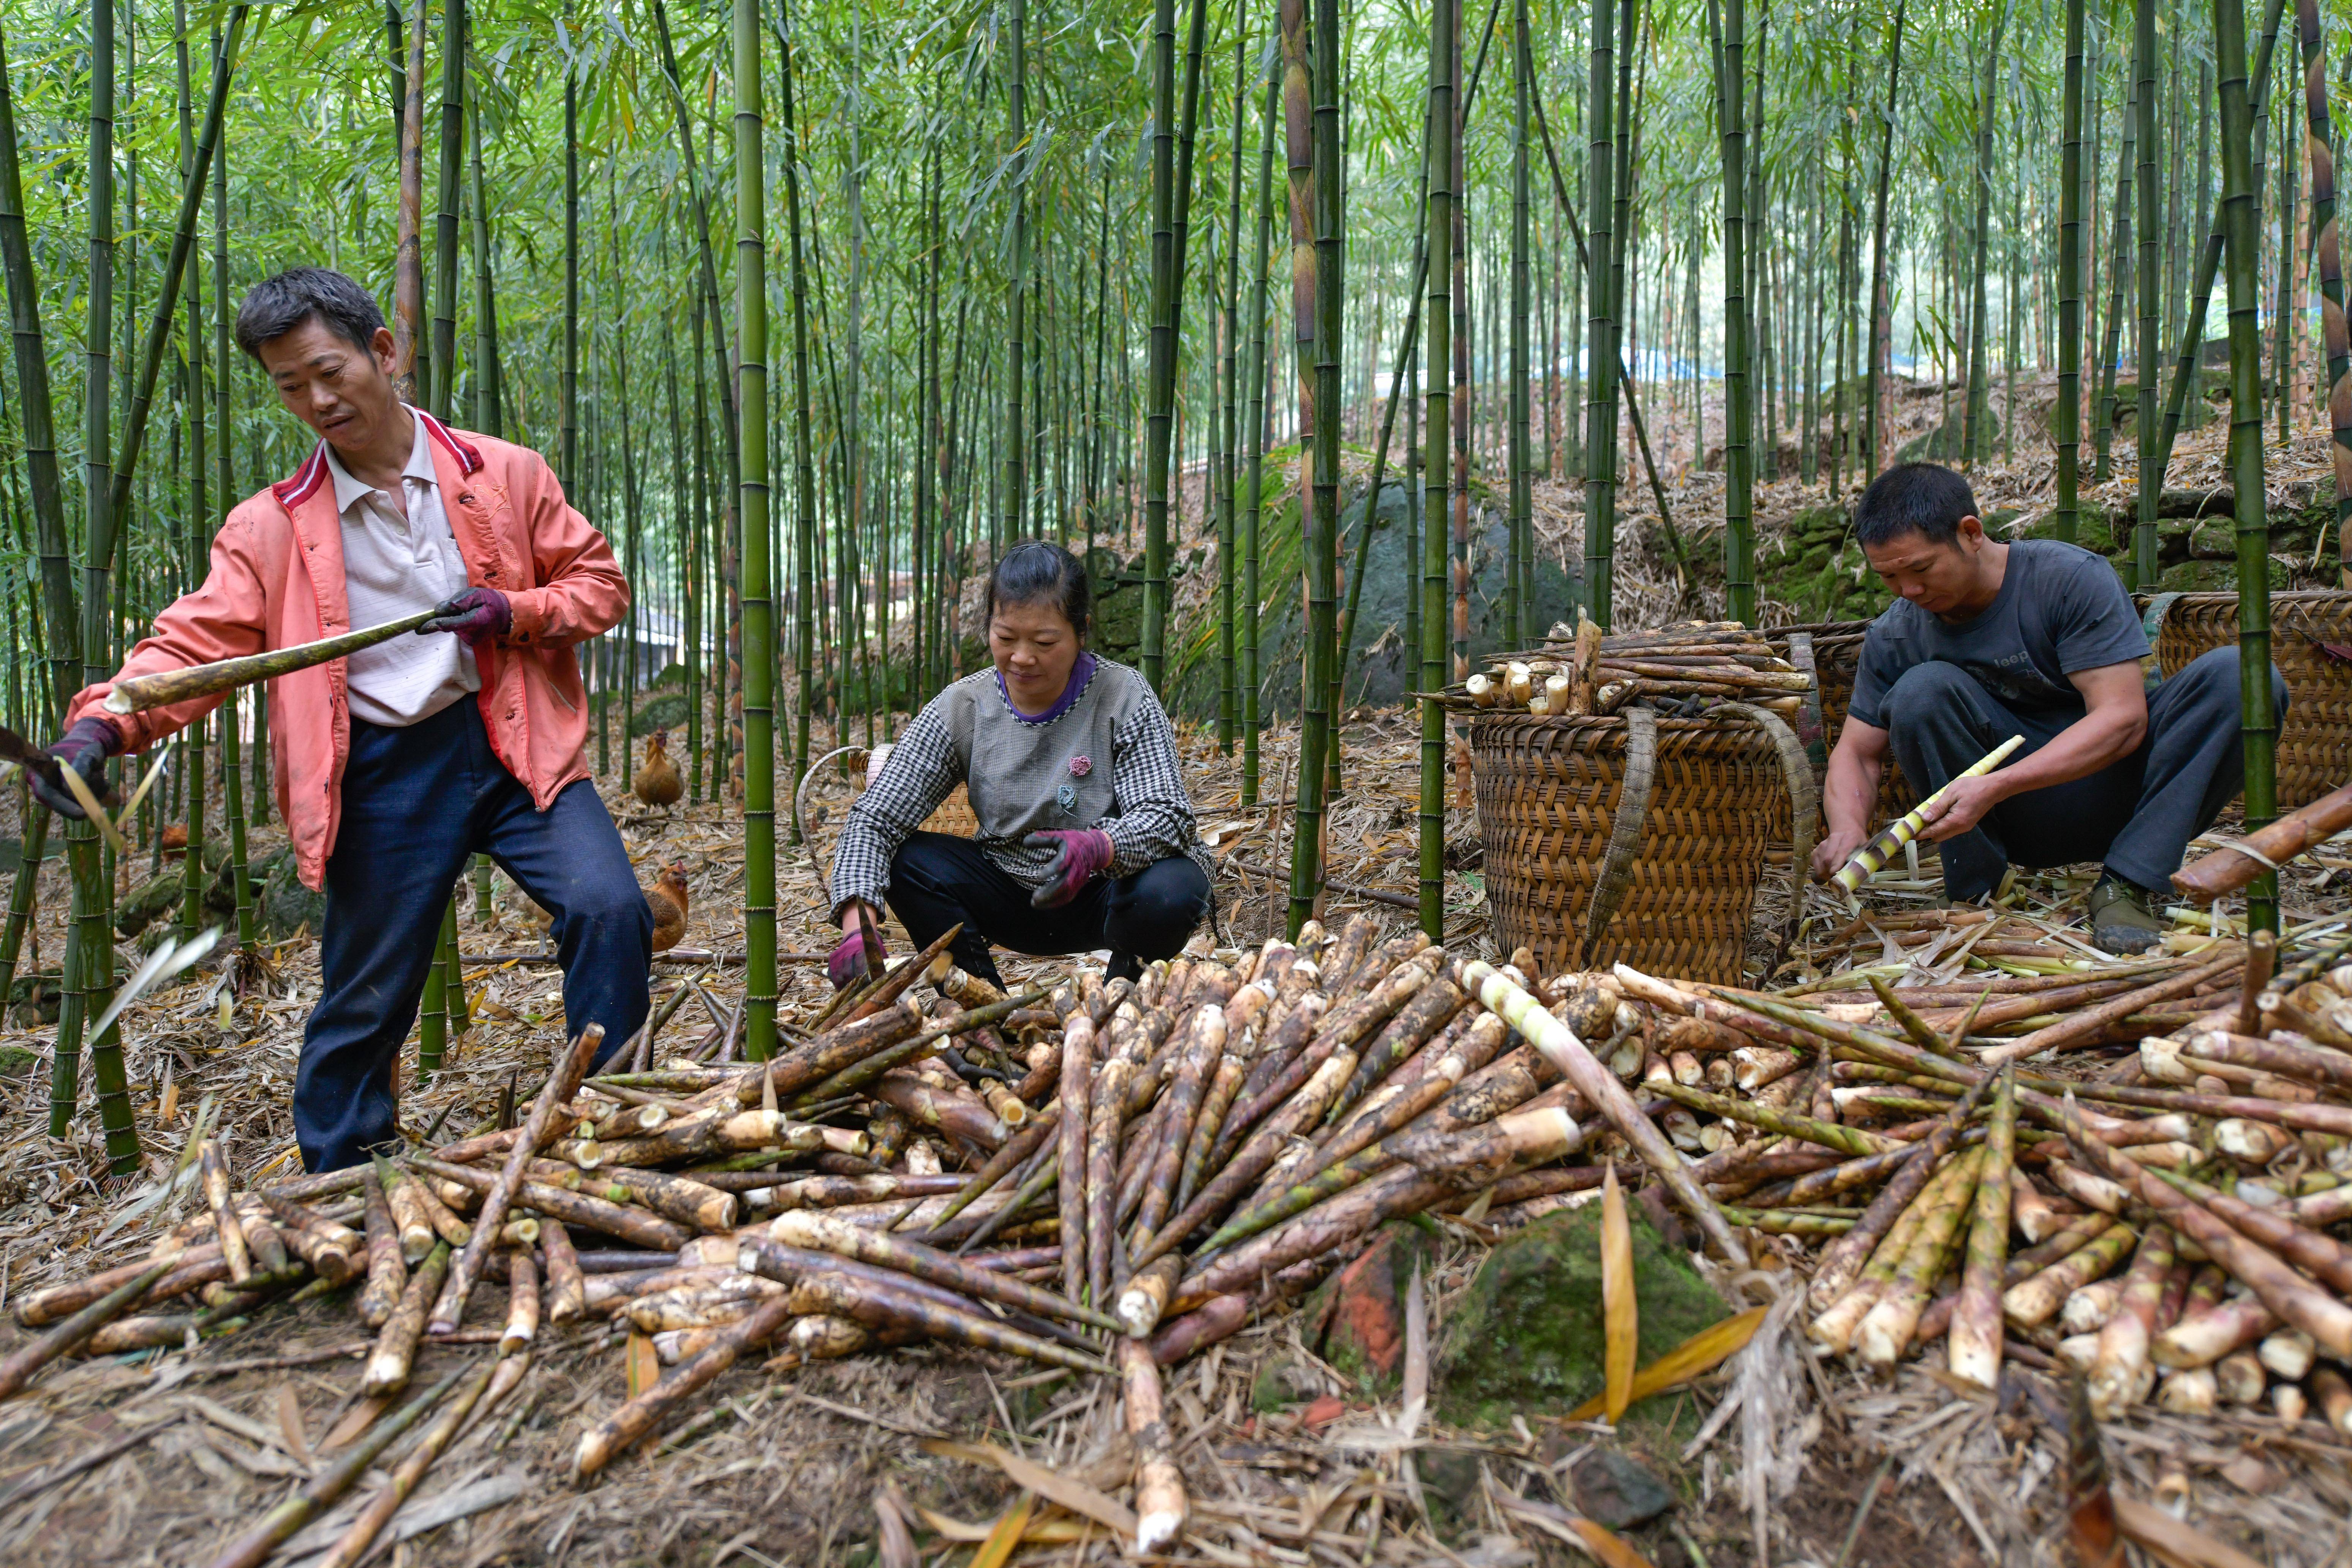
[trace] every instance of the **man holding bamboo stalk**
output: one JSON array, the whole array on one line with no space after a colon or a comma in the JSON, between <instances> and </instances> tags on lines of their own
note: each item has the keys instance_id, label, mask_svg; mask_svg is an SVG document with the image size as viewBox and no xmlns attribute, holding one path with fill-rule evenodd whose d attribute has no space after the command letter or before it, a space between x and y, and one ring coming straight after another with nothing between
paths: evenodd
<instances>
[{"instance_id":1,"label":"man holding bamboo stalk","mask_svg":"<svg viewBox=\"0 0 2352 1568\"><path fill-rule=\"evenodd\" d=\"M110 753L148 747L218 707L220 692L128 713L108 711L119 682L303 644L362 627L423 618L416 629L342 658L267 671L276 789L302 882L326 892L320 999L308 1023L293 1099L298 1140L308 1170L342 1169L396 1139L394 1061L414 1021L454 885L474 852L488 852L551 916L563 971L566 1036L596 1022L615 1051L646 1017L652 915L584 763L587 706L572 645L617 624L629 592L605 539L568 504L545 459L520 447L450 429L395 395L393 337L367 290L338 272L298 267L249 291L236 320L238 342L269 374L286 408L321 438L299 469L232 509L213 544L206 581L165 609L114 679L79 693L53 755L93 779ZM34 788L53 810L80 817L81 807L36 775Z\"/></svg>"},{"instance_id":2,"label":"man holding bamboo stalk","mask_svg":"<svg viewBox=\"0 0 2352 1568\"><path fill-rule=\"evenodd\" d=\"M2240 790L2243 773L2237 649L2211 649L2150 691L2143 673L2148 638L2111 564L2093 552L2056 541L1997 542L1986 535L1968 481L1939 465L1910 462L1883 472L1854 505L1857 542L1899 600L1871 625L1822 796L1827 830L1813 857L1816 877L1831 878L1868 838L1881 777L1890 752L1921 795L1949 788L1922 806L1924 839L1939 842L1947 894L1956 901L1994 893L2011 863L2040 868L2101 858L2104 871L2087 899L2095 942L2109 953L2133 953L2157 944L2165 925L2157 905L2187 846ZM1967 777L1969 767L2013 734L2025 742L2006 767ZM2273 668L2274 704L2284 713L2287 689Z\"/></svg>"}]
</instances>

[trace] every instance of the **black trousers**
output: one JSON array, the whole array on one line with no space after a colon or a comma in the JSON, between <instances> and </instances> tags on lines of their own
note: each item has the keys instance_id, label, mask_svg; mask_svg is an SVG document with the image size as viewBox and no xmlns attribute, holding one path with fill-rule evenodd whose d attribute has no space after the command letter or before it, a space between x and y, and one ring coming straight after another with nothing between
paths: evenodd
<instances>
[{"instance_id":1,"label":"black trousers","mask_svg":"<svg viewBox=\"0 0 2352 1568\"><path fill-rule=\"evenodd\" d=\"M1207 913L1211 892L1205 873L1188 857L1173 856L1117 879L1097 878L1057 910L1032 907L1032 889L991 863L974 840L919 830L908 837L893 857L886 901L917 943L927 944L959 921L964 929L949 949L967 973L1002 984L989 951L992 944L1034 956L1109 949L1109 976L1139 977L1143 963L1176 956Z\"/></svg>"},{"instance_id":2,"label":"black trousers","mask_svg":"<svg viewBox=\"0 0 2352 1568\"><path fill-rule=\"evenodd\" d=\"M2162 889L2180 866L2187 844L2211 824L2243 783L2238 650L2224 647L2200 656L2149 694L2147 731L2135 753L2081 779L2014 796L1995 806L1979 826L1940 845L1948 896L1958 901L1995 891L2009 864L2044 868L2093 860L2141 887ZM1959 666L1933 662L1913 667L1896 681L1885 704L1892 748L1906 776L1923 795L1939 787L2013 733L2026 736L2019 755L2031 754L2075 721L2072 714L2017 714ZM2274 708L2283 716L2288 704L2285 682L2272 669Z\"/></svg>"}]
</instances>

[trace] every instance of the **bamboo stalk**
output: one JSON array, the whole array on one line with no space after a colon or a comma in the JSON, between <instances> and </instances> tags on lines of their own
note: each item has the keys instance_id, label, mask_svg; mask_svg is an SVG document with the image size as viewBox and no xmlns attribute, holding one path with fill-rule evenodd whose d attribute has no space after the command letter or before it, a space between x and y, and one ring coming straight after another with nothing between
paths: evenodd
<instances>
[{"instance_id":1,"label":"bamboo stalk","mask_svg":"<svg viewBox=\"0 0 2352 1568\"><path fill-rule=\"evenodd\" d=\"M121 1315L173 1269L172 1261L150 1263L135 1275L65 1318L53 1328L0 1358L0 1401L16 1396L47 1364L81 1345L107 1323Z\"/></svg>"},{"instance_id":2,"label":"bamboo stalk","mask_svg":"<svg viewBox=\"0 0 2352 1568\"><path fill-rule=\"evenodd\" d=\"M557 1110L574 1096L604 1036L602 1026L591 1022L559 1057L498 1177L488 1188L473 1226L473 1234L449 1270L448 1280L432 1314L432 1331L444 1334L456 1331L470 1291L487 1263L488 1255L529 1163L549 1136Z\"/></svg>"},{"instance_id":3,"label":"bamboo stalk","mask_svg":"<svg viewBox=\"0 0 2352 1568\"><path fill-rule=\"evenodd\" d=\"M2100 1331L2095 1354L2085 1380L2095 1418L2112 1421L2146 1397L2154 1382L2155 1369L2147 1358L2159 1303L2176 1257L2173 1237L2168 1226L2159 1223L2147 1227L2123 1284L2116 1310Z\"/></svg>"},{"instance_id":4,"label":"bamboo stalk","mask_svg":"<svg viewBox=\"0 0 2352 1568\"><path fill-rule=\"evenodd\" d=\"M1865 1209L1850 1232L1823 1251L1817 1262L1807 1299L1815 1312L1823 1311L1845 1294L1864 1265L1932 1177L1992 1080L1988 1077L1955 1105L1921 1144L1916 1157L1897 1172Z\"/></svg>"},{"instance_id":5,"label":"bamboo stalk","mask_svg":"<svg viewBox=\"0 0 2352 1568\"><path fill-rule=\"evenodd\" d=\"M2000 1293L2006 1263L2011 1215L2011 1183L2014 1154L2016 1103L2013 1072L2004 1074L1995 1093L1967 1247L1960 1297L1954 1311L1947 1358L1952 1374L1982 1388L1990 1389L1998 1384L2003 1343Z\"/></svg>"},{"instance_id":6,"label":"bamboo stalk","mask_svg":"<svg viewBox=\"0 0 2352 1568\"><path fill-rule=\"evenodd\" d=\"M1746 1267L1748 1253L1703 1188L1688 1175L1684 1161L1633 1103L1613 1075L1600 1064L1570 1027L1543 1010L1535 998L1481 961L1456 969L1455 981L1537 1047L1663 1180L1704 1232L1736 1267Z\"/></svg>"},{"instance_id":7,"label":"bamboo stalk","mask_svg":"<svg viewBox=\"0 0 2352 1568\"><path fill-rule=\"evenodd\" d=\"M328 1553L320 1560L317 1568L357 1568L381 1533L466 1423L503 1361L495 1358L482 1361L442 1405L433 1424L425 1429L385 1485L365 1507Z\"/></svg>"},{"instance_id":8,"label":"bamboo stalk","mask_svg":"<svg viewBox=\"0 0 2352 1568\"><path fill-rule=\"evenodd\" d=\"M781 1215L768 1226L771 1237L780 1243L868 1262L950 1288L982 1300L993 1300L1117 1333L1121 1329L1117 1318L919 1243L865 1229L819 1211L799 1210Z\"/></svg>"},{"instance_id":9,"label":"bamboo stalk","mask_svg":"<svg viewBox=\"0 0 2352 1568\"><path fill-rule=\"evenodd\" d=\"M2069 1097L2066 1131L2069 1141L2098 1170L2185 1233L2215 1261L2247 1286L2283 1321L2305 1331L2338 1358L2352 1355L2352 1308L2310 1284L2267 1249L2246 1238L2194 1200L2160 1181L2126 1154L2089 1135Z\"/></svg>"},{"instance_id":10,"label":"bamboo stalk","mask_svg":"<svg viewBox=\"0 0 2352 1568\"><path fill-rule=\"evenodd\" d=\"M277 1548L329 1507L365 1474L380 1456L429 1412L467 1372L460 1366L391 1415L379 1421L331 1464L313 1477L294 1496L278 1504L208 1561L207 1568L259 1568Z\"/></svg>"},{"instance_id":11,"label":"bamboo stalk","mask_svg":"<svg viewBox=\"0 0 2352 1568\"><path fill-rule=\"evenodd\" d=\"M1881 830L1849 859L1848 864L1830 879L1841 890L1851 895L1907 844L1915 840L1927 820L1926 814L1929 806L1940 805L1949 790L1962 778L1983 776L1993 771L2023 743L2024 736L2015 734L1933 793L1905 816Z\"/></svg>"},{"instance_id":12,"label":"bamboo stalk","mask_svg":"<svg viewBox=\"0 0 2352 1568\"><path fill-rule=\"evenodd\" d=\"M125 715L215 695L310 668L417 631L437 612L428 610L385 623L288 647L126 679L113 684L104 704L110 712Z\"/></svg>"}]
</instances>

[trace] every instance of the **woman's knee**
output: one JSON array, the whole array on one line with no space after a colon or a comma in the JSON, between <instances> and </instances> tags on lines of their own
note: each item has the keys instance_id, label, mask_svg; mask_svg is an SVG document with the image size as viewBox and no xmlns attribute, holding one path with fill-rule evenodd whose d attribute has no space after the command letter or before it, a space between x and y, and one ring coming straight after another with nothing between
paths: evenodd
<instances>
[{"instance_id":1,"label":"woman's knee","mask_svg":"<svg viewBox=\"0 0 2352 1568\"><path fill-rule=\"evenodd\" d=\"M1170 956L1180 950L1207 913L1211 890L1205 875L1189 857L1167 858L1113 885L1106 914L1106 936L1113 949L1148 958Z\"/></svg>"}]
</instances>

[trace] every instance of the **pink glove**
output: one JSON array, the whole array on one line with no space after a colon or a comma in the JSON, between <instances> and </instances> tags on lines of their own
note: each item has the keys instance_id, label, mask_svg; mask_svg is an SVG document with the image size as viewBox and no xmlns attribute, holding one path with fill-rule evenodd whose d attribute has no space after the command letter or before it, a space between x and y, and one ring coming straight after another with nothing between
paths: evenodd
<instances>
[{"instance_id":1,"label":"pink glove","mask_svg":"<svg viewBox=\"0 0 2352 1568\"><path fill-rule=\"evenodd\" d=\"M457 636L470 648L478 647L482 642L508 635L512 626L512 610L505 593L488 587L469 587L436 607L435 617L418 627L418 633L449 632Z\"/></svg>"},{"instance_id":2,"label":"pink glove","mask_svg":"<svg viewBox=\"0 0 2352 1568\"><path fill-rule=\"evenodd\" d=\"M861 929L845 935L829 955L827 964L828 976L836 991L845 989L880 972L887 961L887 954L878 934L870 924L861 921Z\"/></svg>"},{"instance_id":3,"label":"pink glove","mask_svg":"<svg viewBox=\"0 0 2352 1568\"><path fill-rule=\"evenodd\" d=\"M1110 865L1115 848L1108 835L1098 828L1067 830L1045 830L1029 833L1023 841L1026 847L1053 850L1055 858L1047 869L1047 880L1032 894L1033 908L1057 909L1072 901L1088 882Z\"/></svg>"}]
</instances>

